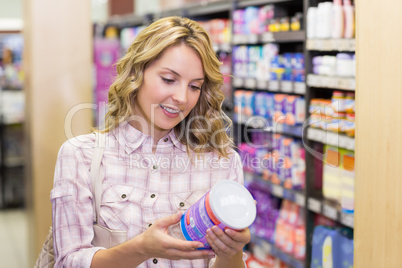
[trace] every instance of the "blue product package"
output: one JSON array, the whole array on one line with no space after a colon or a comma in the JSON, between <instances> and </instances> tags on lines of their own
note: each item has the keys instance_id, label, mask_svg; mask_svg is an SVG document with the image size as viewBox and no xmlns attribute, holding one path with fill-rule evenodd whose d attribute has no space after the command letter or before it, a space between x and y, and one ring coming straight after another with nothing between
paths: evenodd
<instances>
[{"instance_id":1,"label":"blue product package","mask_svg":"<svg viewBox=\"0 0 402 268\"><path fill-rule=\"evenodd\" d=\"M274 94L270 93L266 93L265 96L265 103L267 114L268 115L266 115L268 119L270 124L272 124L273 118L275 111L275 107Z\"/></svg>"},{"instance_id":2,"label":"blue product package","mask_svg":"<svg viewBox=\"0 0 402 268\"><path fill-rule=\"evenodd\" d=\"M347 229L343 228L333 228L322 226L316 226L313 233L311 268L321 268L330 265L337 268L348 268L353 267L353 241L350 237L350 233Z\"/></svg>"},{"instance_id":3,"label":"blue product package","mask_svg":"<svg viewBox=\"0 0 402 268\"><path fill-rule=\"evenodd\" d=\"M264 92L259 92L261 93L257 93L255 97L255 107L254 111L255 115L265 117L263 118L267 118L267 110L265 104L265 96L268 94Z\"/></svg>"}]
</instances>

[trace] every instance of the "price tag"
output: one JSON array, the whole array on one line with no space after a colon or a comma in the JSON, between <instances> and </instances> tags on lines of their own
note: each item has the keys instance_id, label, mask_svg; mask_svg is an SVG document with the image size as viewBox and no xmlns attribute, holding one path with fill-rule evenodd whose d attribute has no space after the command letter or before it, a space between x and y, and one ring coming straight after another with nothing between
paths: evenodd
<instances>
[{"instance_id":1,"label":"price tag","mask_svg":"<svg viewBox=\"0 0 402 268\"><path fill-rule=\"evenodd\" d=\"M288 81L282 81L281 84L281 91L287 93L293 92L292 91L292 82Z\"/></svg>"},{"instance_id":2,"label":"price tag","mask_svg":"<svg viewBox=\"0 0 402 268\"><path fill-rule=\"evenodd\" d=\"M326 204L324 204L323 207L323 214L327 217L331 219L336 220L338 219L337 215L337 211L336 208L330 206Z\"/></svg>"},{"instance_id":3,"label":"price tag","mask_svg":"<svg viewBox=\"0 0 402 268\"><path fill-rule=\"evenodd\" d=\"M349 214L341 213L341 223L349 227L354 228L354 216L353 214Z\"/></svg>"},{"instance_id":4,"label":"price tag","mask_svg":"<svg viewBox=\"0 0 402 268\"><path fill-rule=\"evenodd\" d=\"M321 77L317 75L309 74L307 77L307 84L310 86L315 87L319 87L321 84L320 80Z\"/></svg>"},{"instance_id":5,"label":"price tag","mask_svg":"<svg viewBox=\"0 0 402 268\"><path fill-rule=\"evenodd\" d=\"M259 39L257 34L249 34L247 37L247 42L251 44L255 44L259 42L258 41Z\"/></svg>"},{"instance_id":6,"label":"price tag","mask_svg":"<svg viewBox=\"0 0 402 268\"><path fill-rule=\"evenodd\" d=\"M326 134L326 138L325 136L324 143L325 143L329 145L336 146L336 147L340 146L339 135L337 133L329 132L325 132Z\"/></svg>"},{"instance_id":7,"label":"price tag","mask_svg":"<svg viewBox=\"0 0 402 268\"><path fill-rule=\"evenodd\" d=\"M355 39L350 39L349 42L349 51L355 51Z\"/></svg>"},{"instance_id":8,"label":"price tag","mask_svg":"<svg viewBox=\"0 0 402 268\"><path fill-rule=\"evenodd\" d=\"M279 197L283 197L283 195L284 191L282 187L278 185L272 184L272 194L275 196Z\"/></svg>"},{"instance_id":9,"label":"price tag","mask_svg":"<svg viewBox=\"0 0 402 268\"><path fill-rule=\"evenodd\" d=\"M333 50L332 44L333 46L333 44L331 40L322 40L322 50L325 51L329 51Z\"/></svg>"},{"instance_id":10,"label":"price tag","mask_svg":"<svg viewBox=\"0 0 402 268\"><path fill-rule=\"evenodd\" d=\"M231 47L229 43L224 43L220 45L220 50L226 52L231 52Z\"/></svg>"},{"instance_id":11,"label":"price tag","mask_svg":"<svg viewBox=\"0 0 402 268\"><path fill-rule=\"evenodd\" d=\"M269 90L272 91L279 91L279 81L269 81Z\"/></svg>"},{"instance_id":12,"label":"price tag","mask_svg":"<svg viewBox=\"0 0 402 268\"><path fill-rule=\"evenodd\" d=\"M307 40L306 41L306 46L307 50L315 50L315 40L313 39L309 39Z\"/></svg>"},{"instance_id":13,"label":"price tag","mask_svg":"<svg viewBox=\"0 0 402 268\"><path fill-rule=\"evenodd\" d=\"M309 198L308 201L308 208L312 211L317 213L321 213L321 202L313 198Z\"/></svg>"},{"instance_id":14,"label":"price tag","mask_svg":"<svg viewBox=\"0 0 402 268\"><path fill-rule=\"evenodd\" d=\"M355 149L355 139L350 137L346 137L344 138L345 140L345 147L343 148L347 148L346 149L354 151Z\"/></svg>"},{"instance_id":15,"label":"price tag","mask_svg":"<svg viewBox=\"0 0 402 268\"><path fill-rule=\"evenodd\" d=\"M302 207L306 206L305 205L305 196L302 194L296 193L295 196L295 203Z\"/></svg>"},{"instance_id":16,"label":"price tag","mask_svg":"<svg viewBox=\"0 0 402 268\"><path fill-rule=\"evenodd\" d=\"M261 41L265 43L274 42L275 40L272 32L266 32L262 34L261 37Z\"/></svg>"},{"instance_id":17,"label":"price tag","mask_svg":"<svg viewBox=\"0 0 402 268\"><path fill-rule=\"evenodd\" d=\"M255 79L253 78L249 78L245 79L244 87L251 89L255 89L256 88L256 84L257 84Z\"/></svg>"},{"instance_id":18,"label":"price tag","mask_svg":"<svg viewBox=\"0 0 402 268\"><path fill-rule=\"evenodd\" d=\"M348 88L350 90L355 90L356 88L355 79L349 79L349 83Z\"/></svg>"},{"instance_id":19,"label":"price tag","mask_svg":"<svg viewBox=\"0 0 402 268\"><path fill-rule=\"evenodd\" d=\"M306 87L305 83L301 82L294 82L294 93L301 94L305 94L306 92Z\"/></svg>"},{"instance_id":20,"label":"price tag","mask_svg":"<svg viewBox=\"0 0 402 268\"><path fill-rule=\"evenodd\" d=\"M243 79L239 78L236 78L236 76L233 80L233 86L238 88L243 87L244 83Z\"/></svg>"},{"instance_id":21,"label":"price tag","mask_svg":"<svg viewBox=\"0 0 402 268\"><path fill-rule=\"evenodd\" d=\"M268 81L261 80L257 80L257 86L256 84L257 89L264 90L266 90L268 87Z\"/></svg>"},{"instance_id":22,"label":"price tag","mask_svg":"<svg viewBox=\"0 0 402 268\"><path fill-rule=\"evenodd\" d=\"M240 44L240 35L236 34L234 34L233 37L233 44Z\"/></svg>"}]
</instances>

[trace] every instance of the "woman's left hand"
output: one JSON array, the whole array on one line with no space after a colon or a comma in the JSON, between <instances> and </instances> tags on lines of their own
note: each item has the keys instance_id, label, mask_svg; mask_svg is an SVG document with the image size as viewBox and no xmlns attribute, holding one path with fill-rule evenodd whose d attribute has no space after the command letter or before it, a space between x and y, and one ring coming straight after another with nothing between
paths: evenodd
<instances>
[{"instance_id":1,"label":"woman's left hand","mask_svg":"<svg viewBox=\"0 0 402 268\"><path fill-rule=\"evenodd\" d=\"M245 245L250 242L251 236L248 228L238 231L228 228L224 231L217 226L213 226L213 227L207 230L207 241L215 252L217 256L222 257L229 259L241 251L242 251Z\"/></svg>"}]
</instances>

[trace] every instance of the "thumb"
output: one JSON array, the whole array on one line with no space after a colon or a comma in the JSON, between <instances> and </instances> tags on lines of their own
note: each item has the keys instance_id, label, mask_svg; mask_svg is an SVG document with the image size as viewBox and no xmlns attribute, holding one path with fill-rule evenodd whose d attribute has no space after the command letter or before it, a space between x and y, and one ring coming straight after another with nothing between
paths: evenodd
<instances>
[{"instance_id":1,"label":"thumb","mask_svg":"<svg viewBox=\"0 0 402 268\"><path fill-rule=\"evenodd\" d=\"M162 218L158 219L156 223L158 227L164 228L165 226L165 228L175 224L179 223L182 215L182 212L178 212L178 213Z\"/></svg>"}]
</instances>

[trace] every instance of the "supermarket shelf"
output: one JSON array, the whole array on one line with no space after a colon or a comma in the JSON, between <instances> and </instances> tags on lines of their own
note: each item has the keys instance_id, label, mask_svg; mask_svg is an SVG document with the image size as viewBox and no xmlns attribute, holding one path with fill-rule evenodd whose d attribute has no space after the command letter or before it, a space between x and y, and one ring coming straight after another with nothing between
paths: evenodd
<instances>
[{"instance_id":1,"label":"supermarket shelf","mask_svg":"<svg viewBox=\"0 0 402 268\"><path fill-rule=\"evenodd\" d=\"M145 15L141 16L135 15L118 15L120 16L115 15L115 16L110 17L107 22L107 25L119 27L129 27L141 25L145 25L152 21L151 16L152 15Z\"/></svg>"},{"instance_id":2,"label":"supermarket shelf","mask_svg":"<svg viewBox=\"0 0 402 268\"><path fill-rule=\"evenodd\" d=\"M228 12L230 11L232 7L232 3L228 1L215 1L211 2L205 1L201 1L203 2L191 5L189 5L184 7L184 14L187 16L192 17L197 16L208 15L221 12Z\"/></svg>"},{"instance_id":3,"label":"supermarket shelf","mask_svg":"<svg viewBox=\"0 0 402 268\"><path fill-rule=\"evenodd\" d=\"M355 78L350 78L334 77L319 75L312 74L308 74L307 77L307 84L310 88L311 87L330 88L335 89L351 91L355 91Z\"/></svg>"},{"instance_id":4,"label":"supermarket shelf","mask_svg":"<svg viewBox=\"0 0 402 268\"><path fill-rule=\"evenodd\" d=\"M341 51L354 52L355 50L355 39L307 39L306 42L306 46L307 50L318 51Z\"/></svg>"},{"instance_id":5,"label":"supermarket shelf","mask_svg":"<svg viewBox=\"0 0 402 268\"><path fill-rule=\"evenodd\" d=\"M312 128L310 127L307 131L307 138L310 140L319 142L325 144L338 147L343 148L354 151L355 149L355 138L351 137L345 135L319 129Z\"/></svg>"},{"instance_id":6,"label":"supermarket shelf","mask_svg":"<svg viewBox=\"0 0 402 268\"><path fill-rule=\"evenodd\" d=\"M293 137L298 138L302 138L302 125L289 125L278 123L272 122L264 117L260 116L248 116L244 115L234 114L233 117L233 122L244 125L251 128L268 132L293 136Z\"/></svg>"},{"instance_id":7,"label":"supermarket shelf","mask_svg":"<svg viewBox=\"0 0 402 268\"><path fill-rule=\"evenodd\" d=\"M239 88L254 89L276 92L291 93L303 95L306 93L306 84L303 82L279 81L272 81L260 80L253 78L234 78L232 83L235 88Z\"/></svg>"},{"instance_id":8,"label":"supermarket shelf","mask_svg":"<svg viewBox=\"0 0 402 268\"><path fill-rule=\"evenodd\" d=\"M280 185L275 184L263 179L261 175L245 172L244 175L245 176L245 180L250 181L256 182L262 186L262 188L266 188L269 189L272 195L282 199L285 199L295 203L301 207L305 207L305 196L302 192L290 189L286 189L286 188Z\"/></svg>"},{"instance_id":9,"label":"supermarket shelf","mask_svg":"<svg viewBox=\"0 0 402 268\"><path fill-rule=\"evenodd\" d=\"M261 34L234 34L233 37L232 42L234 45L247 44L270 43L274 42L277 43L301 42L305 41L305 31L290 31L286 32L268 32Z\"/></svg>"},{"instance_id":10,"label":"supermarket shelf","mask_svg":"<svg viewBox=\"0 0 402 268\"><path fill-rule=\"evenodd\" d=\"M309 197L307 201L307 206L309 210L319 214L323 215L348 227L353 228L354 228L354 215L352 214L348 214L341 212L341 211L339 207L336 203L318 198Z\"/></svg>"},{"instance_id":11,"label":"supermarket shelf","mask_svg":"<svg viewBox=\"0 0 402 268\"><path fill-rule=\"evenodd\" d=\"M254 234L251 234L251 242L258 245L264 249L265 253L267 253L281 260L293 268L303 268L305 267L304 262L295 258L289 254L286 253L281 250L269 241L265 239L261 238Z\"/></svg>"},{"instance_id":12,"label":"supermarket shelf","mask_svg":"<svg viewBox=\"0 0 402 268\"><path fill-rule=\"evenodd\" d=\"M271 4L285 2L292 2L292 0L239 0L237 4L237 7L242 8L249 6L254 6L252 5L258 6L260 5Z\"/></svg>"}]
</instances>

